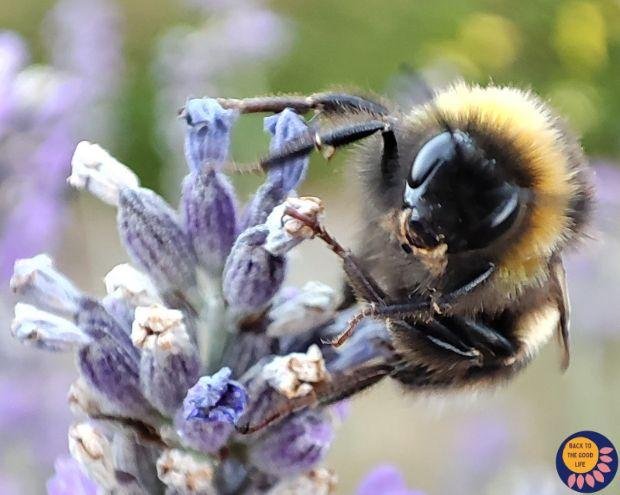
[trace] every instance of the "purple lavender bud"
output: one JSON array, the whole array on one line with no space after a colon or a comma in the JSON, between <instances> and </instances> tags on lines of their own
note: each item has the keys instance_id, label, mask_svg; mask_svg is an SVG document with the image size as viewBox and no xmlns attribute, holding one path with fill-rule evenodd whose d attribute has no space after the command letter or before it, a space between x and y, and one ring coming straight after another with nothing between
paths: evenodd
<instances>
[{"instance_id":1,"label":"purple lavender bud","mask_svg":"<svg viewBox=\"0 0 620 495\"><path fill-rule=\"evenodd\" d=\"M213 375L200 378L196 384L189 390L183 403L183 407L177 416L177 423L178 433L187 445L200 451L212 453L216 452L223 446L234 429L235 424L246 408L248 398L245 390L239 382L231 379L231 372L229 368L223 368Z\"/></svg>"},{"instance_id":2,"label":"purple lavender bud","mask_svg":"<svg viewBox=\"0 0 620 495\"><path fill-rule=\"evenodd\" d=\"M246 208L242 224L246 229L255 225L264 223L273 208L285 200L289 193L297 187L304 179L309 160L308 156L289 160L281 165L270 169L267 174L266 182L261 186ZM282 112L264 119L264 129L273 135L270 145L270 149L273 154L281 151L288 141L300 136L307 131L307 127L303 119L292 110L286 109Z\"/></svg>"},{"instance_id":3,"label":"purple lavender bud","mask_svg":"<svg viewBox=\"0 0 620 495\"><path fill-rule=\"evenodd\" d=\"M78 354L78 364L81 374L88 384L109 401L113 407L126 415L139 417L151 412L148 404L141 391L137 364L128 360L126 355L119 351L118 347L108 339L102 339L102 341L83 347Z\"/></svg>"},{"instance_id":4,"label":"purple lavender bud","mask_svg":"<svg viewBox=\"0 0 620 495\"><path fill-rule=\"evenodd\" d=\"M128 431L115 432L112 443L112 449L117 479L124 479L139 485L141 494L163 493L163 486L157 475L156 466L157 458L159 454L159 449L148 444L143 444L136 433Z\"/></svg>"},{"instance_id":5,"label":"purple lavender bud","mask_svg":"<svg viewBox=\"0 0 620 495\"><path fill-rule=\"evenodd\" d=\"M76 460L69 457L61 457L56 460L54 464L55 473L53 477L49 479L46 486L48 495L65 495L69 494L78 495L97 495L98 491L98 485L93 481L84 473Z\"/></svg>"},{"instance_id":6,"label":"purple lavender bud","mask_svg":"<svg viewBox=\"0 0 620 495\"><path fill-rule=\"evenodd\" d=\"M195 257L188 239L179 224L174 211L163 199L152 191L143 188L135 189L125 188L119 193L118 226L121 239L133 262L150 275L157 286L165 291L181 291L191 289L195 284Z\"/></svg>"},{"instance_id":7,"label":"purple lavender bud","mask_svg":"<svg viewBox=\"0 0 620 495\"><path fill-rule=\"evenodd\" d=\"M193 172L186 177L183 185L182 204L185 228L187 235L192 243L199 262L211 272L219 274L222 270L227 257L237 235L236 203L233 188L226 176L210 167L205 167L201 171Z\"/></svg>"},{"instance_id":8,"label":"purple lavender bud","mask_svg":"<svg viewBox=\"0 0 620 495\"><path fill-rule=\"evenodd\" d=\"M249 450L250 461L263 472L279 476L288 476L302 473L316 466L325 456L334 436L332 426L327 415L317 410L308 410L288 418L267 431L255 442L250 445Z\"/></svg>"},{"instance_id":9,"label":"purple lavender bud","mask_svg":"<svg viewBox=\"0 0 620 495\"><path fill-rule=\"evenodd\" d=\"M34 304L47 311L73 317L77 314L82 294L65 276L56 271L50 258L46 255L38 255L32 258L16 260L13 275L10 281L10 286L14 293L18 294L22 300Z\"/></svg>"},{"instance_id":10,"label":"purple lavender bud","mask_svg":"<svg viewBox=\"0 0 620 495\"><path fill-rule=\"evenodd\" d=\"M215 170L221 167L227 157L230 144L230 131L238 113L233 110L224 110L214 99L204 98L202 99L191 99L187 101L184 113L187 124L185 140L185 156L191 172L201 172L207 163Z\"/></svg>"},{"instance_id":11,"label":"purple lavender bud","mask_svg":"<svg viewBox=\"0 0 620 495\"><path fill-rule=\"evenodd\" d=\"M247 230L238 237L226 262L223 278L223 293L232 313L236 315L243 315L263 310L280 288L286 273L286 261L284 257L272 255L264 249L264 244L267 238L268 230L265 226L260 225Z\"/></svg>"},{"instance_id":12,"label":"purple lavender bud","mask_svg":"<svg viewBox=\"0 0 620 495\"><path fill-rule=\"evenodd\" d=\"M77 315L77 325L88 335L96 341L100 341L104 339L108 339L118 347L119 351L126 355L128 360L138 362L139 356L139 352L134 346L129 335L123 328L117 319L108 312L102 304L95 300L88 298L83 298L80 304L80 309Z\"/></svg>"},{"instance_id":13,"label":"purple lavender bud","mask_svg":"<svg viewBox=\"0 0 620 495\"><path fill-rule=\"evenodd\" d=\"M37 347L41 349L55 351L68 351L89 344L93 340L74 324L65 319L47 312L39 310L33 306L27 304L19 303L15 307L15 317L11 326L11 332L13 336L23 343Z\"/></svg>"},{"instance_id":14,"label":"purple lavender bud","mask_svg":"<svg viewBox=\"0 0 620 495\"><path fill-rule=\"evenodd\" d=\"M83 376L88 383L117 407L125 411L130 415L143 414L150 411L148 404L141 391L139 375L139 352L133 345L129 337L115 319L96 301L86 300L82 304L82 308L78 315L78 326L89 336L93 339L93 343L82 348L78 355L78 366Z\"/></svg>"},{"instance_id":15,"label":"purple lavender bud","mask_svg":"<svg viewBox=\"0 0 620 495\"><path fill-rule=\"evenodd\" d=\"M395 467L388 465L383 465L372 470L361 482L356 492L356 495L374 495L378 494L387 495L423 495L422 492L408 489L405 481L402 475Z\"/></svg>"},{"instance_id":16,"label":"purple lavender bud","mask_svg":"<svg viewBox=\"0 0 620 495\"><path fill-rule=\"evenodd\" d=\"M163 414L172 416L181 404L188 390L199 379L200 363L196 348L191 341L184 323L182 311L168 309L161 306L136 307L132 331L132 339L135 346L142 350L140 365L140 380L144 394L154 407Z\"/></svg>"},{"instance_id":17,"label":"purple lavender bud","mask_svg":"<svg viewBox=\"0 0 620 495\"><path fill-rule=\"evenodd\" d=\"M270 144L270 152L276 153L282 150L288 142L304 134L307 130L307 126L303 118L290 109L286 109L278 114L266 117L264 120L264 130L270 133L273 137ZM308 157L293 158L281 166L275 167L269 170L268 174L270 183L277 183L285 195L292 190L293 190L304 180L309 160Z\"/></svg>"}]
</instances>

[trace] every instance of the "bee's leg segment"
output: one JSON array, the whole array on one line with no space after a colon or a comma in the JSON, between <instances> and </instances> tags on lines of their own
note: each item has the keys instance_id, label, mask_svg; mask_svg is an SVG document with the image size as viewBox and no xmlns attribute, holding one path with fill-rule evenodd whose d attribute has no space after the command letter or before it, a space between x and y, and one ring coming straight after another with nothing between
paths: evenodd
<instances>
[{"instance_id":1,"label":"bee's leg segment","mask_svg":"<svg viewBox=\"0 0 620 495\"><path fill-rule=\"evenodd\" d=\"M470 293L488 280L495 271L496 268L494 264L489 262L480 273L466 283L442 296L438 302L440 304L448 304L459 299L461 297Z\"/></svg>"},{"instance_id":2,"label":"bee's leg segment","mask_svg":"<svg viewBox=\"0 0 620 495\"><path fill-rule=\"evenodd\" d=\"M382 319L386 318L399 319L413 318L414 319L423 319L424 315L430 315L434 309L441 311L442 306L448 306L459 298L468 294L488 280L495 270L495 266L489 262L487 267L479 274L463 285L433 301L428 299L385 305L387 304L376 304L372 303L353 317L343 332L331 341L331 344L338 347L344 343L350 336L360 322L369 317Z\"/></svg>"},{"instance_id":3,"label":"bee's leg segment","mask_svg":"<svg viewBox=\"0 0 620 495\"><path fill-rule=\"evenodd\" d=\"M344 93L318 93L307 96L288 95L259 97L241 99L217 98L218 103L223 107L239 110L240 113L251 113L280 112L289 107L298 113L306 113L312 110L316 110L328 114L343 114L353 111L386 116L389 112L386 107L379 103L363 97Z\"/></svg>"},{"instance_id":4,"label":"bee's leg segment","mask_svg":"<svg viewBox=\"0 0 620 495\"><path fill-rule=\"evenodd\" d=\"M315 384L312 392L304 396L290 399L281 395L281 402L275 405L268 415L258 418L250 418L235 427L240 434L251 434L264 428L277 421L308 407L324 406L338 402L376 383L394 371L394 365L386 362L367 364L353 370L335 372L331 374L331 378L327 381Z\"/></svg>"},{"instance_id":5,"label":"bee's leg segment","mask_svg":"<svg viewBox=\"0 0 620 495\"><path fill-rule=\"evenodd\" d=\"M481 353L490 358L497 357L506 357L514 354L516 350L513 344L497 329L493 328L485 323L470 318L460 317L448 317L448 324L454 328L454 332L464 337L468 343L480 350Z\"/></svg>"},{"instance_id":6,"label":"bee's leg segment","mask_svg":"<svg viewBox=\"0 0 620 495\"><path fill-rule=\"evenodd\" d=\"M336 148L347 145L366 138L380 131L389 136L388 139L395 144L395 140L390 125L382 121L376 120L371 120L363 122L335 128L325 133L313 132L309 132L296 139L292 140L278 152L270 155L259 163L263 169L268 169L271 167L280 165L284 162L293 158L307 155L311 153L315 148L322 152L328 160L334 153Z\"/></svg>"},{"instance_id":7,"label":"bee's leg segment","mask_svg":"<svg viewBox=\"0 0 620 495\"><path fill-rule=\"evenodd\" d=\"M346 276L351 286L358 297L369 302L384 305L385 294L373 278L363 270L351 252L340 244L324 227L321 223L302 214L292 208L287 208L284 213L302 222L313 230L315 236L321 239L330 247L333 252L341 258Z\"/></svg>"}]
</instances>

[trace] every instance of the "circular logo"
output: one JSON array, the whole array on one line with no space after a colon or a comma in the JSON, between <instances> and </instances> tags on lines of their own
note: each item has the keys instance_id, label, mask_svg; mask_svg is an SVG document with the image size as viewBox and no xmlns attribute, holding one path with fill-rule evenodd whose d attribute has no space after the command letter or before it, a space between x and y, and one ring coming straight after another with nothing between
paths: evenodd
<instances>
[{"instance_id":1,"label":"circular logo","mask_svg":"<svg viewBox=\"0 0 620 495\"><path fill-rule=\"evenodd\" d=\"M569 488L579 493L595 493L607 487L615 477L618 467L618 455L616 449L609 439L599 433L591 431L582 431L572 435L563 441L558 450L556 457L556 468L561 479Z\"/></svg>"}]
</instances>

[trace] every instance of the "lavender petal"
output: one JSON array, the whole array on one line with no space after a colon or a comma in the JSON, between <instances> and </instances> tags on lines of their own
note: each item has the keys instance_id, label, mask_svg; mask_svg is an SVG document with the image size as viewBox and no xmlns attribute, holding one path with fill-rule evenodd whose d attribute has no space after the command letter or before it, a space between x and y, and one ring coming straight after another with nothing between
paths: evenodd
<instances>
[{"instance_id":1,"label":"lavender petal","mask_svg":"<svg viewBox=\"0 0 620 495\"><path fill-rule=\"evenodd\" d=\"M189 391L177 416L176 421L178 433L187 445L200 451L210 453L217 452L226 442L234 430L235 424L243 413L247 404L247 393L241 384L231 379L231 371L227 368L223 368L214 375L202 377Z\"/></svg>"}]
</instances>

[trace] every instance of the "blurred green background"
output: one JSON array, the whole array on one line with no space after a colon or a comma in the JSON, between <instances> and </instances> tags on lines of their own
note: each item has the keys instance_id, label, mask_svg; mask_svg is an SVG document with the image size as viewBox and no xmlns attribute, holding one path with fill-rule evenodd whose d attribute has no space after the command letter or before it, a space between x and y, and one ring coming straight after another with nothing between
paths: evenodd
<instances>
[{"instance_id":1,"label":"blurred green background","mask_svg":"<svg viewBox=\"0 0 620 495\"><path fill-rule=\"evenodd\" d=\"M620 157L620 3L616 0L577 1L551 0L520 2L505 0L470 1L352 0L281 0L266 4L286 19L290 38L280 56L247 68L239 67L218 81L218 96L242 96L281 92L312 92L335 86L351 86L379 93L392 93L405 65L420 71L442 69L471 81L503 83L530 88L551 101L581 135L588 155L615 165ZM593 284L597 292L584 295L575 269L576 306L584 309L576 327L573 365L564 376L559 372L557 351L550 344L541 357L513 384L492 394L453 398L405 397L394 384L384 384L356 399L327 462L340 476L339 493L351 493L365 472L378 463L392 462L401 468L410 486L430 494L550 494L571 493L557 479L554 466L556 449L565 437L578 430L594 429L608 436L620 447L620 395L617 388L620 375L620 326L590 329L588 308L605 300L617 305L615 279ZM170 174L183 155L180 147L174 153L163 143L158 125L178 125L172 107L162 114L156 103L160 84L153 61L160 38L174 26L197 27L218 25L218 13L199 16L181 0L119 0L123 23L125 67L119 99L114 104L114 120L106 148L139 173L144 184L173 196L178 187L169 185ZM86 198L73 199L74 218L59 252L60 267L94 292L102 292L100 278L114 264L125 260L115 236L114 212ZM322 160L314 158L311 174L301 193L323 196L327 204L329 226L344 242L351 244L356 233L354 204L361 199L349 184L352 174L341 165L343 152L335 164L326 166ZM0 27L17 31L27 38L35 61L45 62L45 46L40 34L41 19L54 4L51 0L0 3ZM291 282L302 283L310 275L336 286L341 275L336 261L317 243L301 248ZM617 203L609 216L617 222L599 237L610 240L600 248L585 247L588 264L594 256L599 265L586 265L585 273L620 273L616 250L619 231ZM238 162L249 162L265 151L267 142L255 117L240 121L232 153ZM308 259L321 259L320 272L304 263ZM48 365L66 365L62 359L43 357ZM246 190L259 179L238 179ZM32 475L39 483L50 471ZM618 480L606 493L618 493ZM615 322L615 309L604 306Z\"/></svg>"},{"instance_id":2,"label":"blurred green background","mask_svg":"<svg viewBox=\"0 0 620 495\"><path fill-rule=\"evenodd\" d=\"M615 0L584 1L544 0L517 3L507 0L470 1L352 0L280 0L268 4L291 21L292 41L282 56L270 62L259 92L310 92L341 85L382 93L405 64L420 70L440 60L449 64L468 81L506 83L530 88L548 98L582 134L585 148L592 155L618 156L620 152L620 98L617 91L620 77L620 3ZM110 146L117 156L134 167L148 186L157 186L165 162L154 131L156 116L154 102L158 82L152 77L154 50L160 37L173 25L201 25L205 17L198 16L179 0L118 0L124 20L126 70L113 141ZM41 18L55 3L51 0L29 0L25 2L3 2L0 6L0 26L18 31L28 38L36 60L44 61L40 28ZM239 70L228 81L221 94L236 96L256 95L251 72ZM258 149L247 145L237 153L240 160L251 160ZM206 22L218 22L216 15L211 19Z\"/></svg>"}]
</instances>

